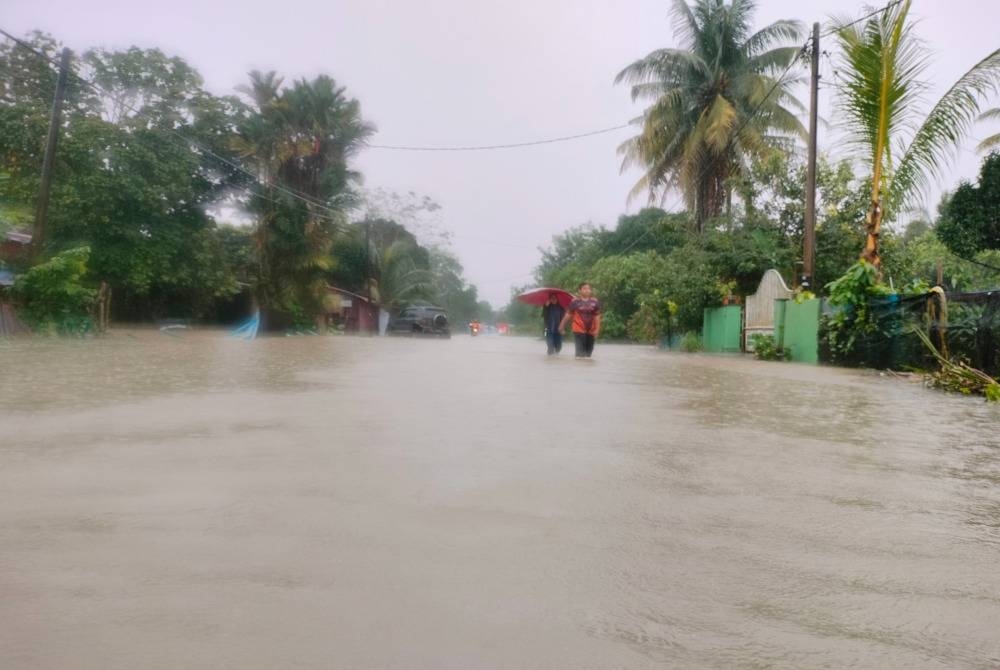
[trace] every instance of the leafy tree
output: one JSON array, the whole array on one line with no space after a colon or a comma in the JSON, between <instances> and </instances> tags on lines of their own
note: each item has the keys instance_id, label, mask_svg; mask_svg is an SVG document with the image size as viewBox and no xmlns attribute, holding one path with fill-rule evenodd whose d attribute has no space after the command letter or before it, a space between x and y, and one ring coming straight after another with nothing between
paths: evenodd
<instances>
[{"instance_id":1,"label":"leafy tree","mask_svg":"<svg viewBox=\"0 0 1000 670\"><path fill-rule=\"evenodd\" d=\"M614 230L607 232L602 240L602 247L605 253L619 254L634 251L654 250L665 253L685 243L690 227L690 218L685 214L668 213L659 208L647 207L632 215L623 215L619 217Z\"/></svg>"},{"instance_id":2,"label":"leafy tree","mask_svg":"<svg viewBox=\"0 0 1000 670\"><path fill-rule=\"evenodd\" d=\"M411 191L403 193L384 188L364 189L362 195L362 205L366 219L375 219L390 220L398 223L420 240L423 246L446 246L450 240L450 233L442 226L439 216L442 206L430 197Z\"/></svg>"},{"instance_id":3,"label":"leafy tree","mask_svg":"<svg viewBox=\"0 0 1000 670\"><path fill-rule=\"evenodd\" d=\"M491 322L495 321L496 314L491 304L487 301L478 301L474 317L484 322Z\"/></svg>"},{"instance_id":4,"label":"leafy tree","mask_svg":"<svg viewBox=\"0 0 1000 670\"><path fill-rule=\"evenodd\" d=\"M669 274L671 269L666 258L654 251L646 251L624 256L607 256L596 263L591 270L591 279L606 315L612 314L624 325L627 321L638 309L643 296L652 294L657 288L665 286L670 279ZM620 336L625 333L607 332L608 337Z\"/></svg>"},{"instance_id":5,"label":"leafy tree","mask_svg":"<svg viewBox=\"0 0 1000 670\"><path fill-rule=\"evenodd\" d=\"M221 248L221 252L225 262L237 282L243 284L248 284L256 272L255 267L256 258L252 234L249 227L223 224L216 228L215 235Z\"/></svg>"},{"instance_id":6,"label":"leafy tree","mask_svg":"<svg viewBox=\"0 0 1000 670\"><path fill-rule=\"evenodd\" d=\"M675 314L678 327L682 329L701 328L703 308L718 304L720 297L717 290L718 276L711 254L695 240L664 255L649 251L623 256L607 256L594 265L589 272L613 329L605 332L608 337L624 337L628 321L641 309L643 303L662 299L671 301L676 305ZM607 327L602 321L602 332Z\"/></svg>"},{"instance_id":7,"label":"leafy tree","mask_svg":"<svg viewBox=\"0 0 1000 670\"><path fill-rule=\"evenodd\" d=\"M932 229L910 240L903 240L902 248L897 255L897 266L893 274L897 277L918 279L930 285L937 284L937 267L940 262L944 281L943 287L949 291L969 291L995 288L1000 285L1000 274L980 265L957 258L939 238L936 231ZM1000 251L991 252L985 251L971 258L987 265L994 264L999 268L994 259L1000 259Z\"/></svg>"},{"instance_id":8,"label":"leafy tree","mask_svg":"<svg viewBox=\"0 0 1000 670\"><path fill-rule=\"evenodd\" d=\"M433 299L450 314L453 323L463 324L479 316L479 304L477 287L467 284L463 276L463 267L454 255L443 248L435 247L430 250Z\"/></svg>"},{"instance_id":9,"label":"leafy tree","mask_svg":"<svg viewBox=\"0 0 1000 670\"><path fill-rule=\"evenodd\" d=\"M555 235L549 248L540 250L542 258L536 270L536 278L540 284L555 287L572 287L584 280L583 275L584 271L595 263L604 253L603 241L607 236L607 231L590 223L576 226L559 235Z\"/></svg>"},{"instance_id":10,"label":"leafy tree","mask_svg":"<svg viewBox=\"0 0 1000 670\"><path fill-rule=\"evenodd\" d=\"M324 295L326 274L331 268L330 253L335 233L347 223L347 211L359 201L356 188L361 176L350 168L349 161L362 147L375 128L361 117L359 101L347 97L345 90L328 77L320 76L311 81L301 80L286 88L275 72L263 73L256 71L250 73L250 84L239 89L249 101L251 111L241 120L233 147L254 168L262 185L246 204L254 215L259 269L255 284L258 300L264 310L299 314L316 313Z\"/></svg>"},{"instance_id":11,"label":"leafy tree","mask_svg":"<svg viewBox=\"0 0 1000 670\"><path fill-rule=\"evenodd\" d=\"M26 204L15 202L3 197L2 194L6 192L6 187L10 180L10 175L0 172L0 235L3 235L12 229L21 228L27 228L33 219L33 214L30 209Z\"/></svg>"},{"instance_id":12,"label":"leafy tree","mask_svg":"<svg viewBox=\"0 0 1000 670\"><path fill-rule=\"evenodd\" d=\"M17 280L14 287L14 294L21 308L20 315L31 328L39 333L53 331L61 334L82 334L92 329L90 314L97 294L95 290L84 285L90 251L86 246L67 250L42 263L35 265Z\"/></svg>"},{"instance_id":13,"label":"leafy tree","mask_svg":"<svg viewBox=\"0 0 1000 670\"><path fill-rule=\"evenodd\" d=\"M921 79L932 55L913 33L909 15L911 0L905 0L858 24L845 20L836 35L843 55L839 70L843 80L840 105L847 118L851 135L871 174L870 203L865 221L866 239L862 257L877 268L881 265L879 239L883 219L905 209L910 197L925 188L932 177L939 176L959 144L968 134L981 109L983 99L997 91L1000 84L1000 49L989 54L956 81L925 115L918 106L927 84ZM908 128L916 128L907 142L903 136Z\"/></svg>"},{"instance_id":14,"label":"leafy tree","mask_svg":"<svg viewBox=\"0 0 1000 670\"><path fill-rule=\"evenodd\" d=\"M641 342L651 343L655 342L663 335L669 336L673 334L675 327L674 322L678 307L676 303L665 297L659 289L654 289L652 294L644 295L640 300L639 308L629 320L626 328L628 336L632 339Z\"/></svg>"},{"instance_id":15,"label":"leafy tree","mask_svg":"<svg viewBox=\"0 0 1000 670\"><path fill-rule=\"evenodd\" d=\"M509 303L497 313L496 318L497 322L505 322L514 326L517 332L528 334L541 334L543 327L540 308L516 300L516 296L529 290L534 286L515 286L511 288L511 297Z\"/></svg>"},{"instance_id":16,"label":"leafy tree","mask_svg":"<svg viewBox=\"0 0 1000 670\"><path fill-rule=\"evenodd\" d=\"M995 152L987 156L981 168L977 185L963 181L952 194L943 208L936 230L938 236L951 251L968 258L985 249L1000 249L1000 153Z\"/></svg>"},{"instance_id":17,"label":"leafy tree","mask_svg":"<svg viewBox=\"0 0 1000 670\"><path fill-rule=\"evenodd\" d=\"M662 198L672 186L680 189L699 229L723 212L732 180L744 174L749 159L762 157L780 147L786 147L792 137L805 137L805 130L795 113L803 108L790 92L795 79L780 74L799 56L800 47L788 45L803 38L799 22L778 21L753 34L750 27L755 4L752 0L696 0L689 6L685 0L673 0L673 16L681 48L658 49L625 68L615 79L632 85L632 99L651 101L639 122L642 132L620 146L624 169L636 165L646 170L631 195L648 192L650 199Z\"/></svg>"},{"instance_id":18,"label":"leafy tree","mask_svg":"<svg viewBox=\"0 0 1000 670\"><path fill-rule=\"evenodd\" d=\"M166 313L202 315L213 301L235 292L235 283L222 261L214 233L214 223L207 211L233 184L232 171L220 167L218 161L191 149L179 134L221 150L230 106L204 92L200 77L183 60L167 57L159 51L132 48L125 52L89 51L78 61L99 84L99 89L88 88L75 77L70 77L63 132L55 166L47 239L50 252L86 244L91 248L87 269L92 277L109 282L116 298L113 306L118 317L138 318ZM0 69L7 75L0 106L0 154L7 179L0 183L0 199L20 207L33 207L37 192L48 113L51 69L21 48L0 49ZM45 52L57 52L58 46L49 38L36 34L32 44Z\"/></svg>"}]
</instances>

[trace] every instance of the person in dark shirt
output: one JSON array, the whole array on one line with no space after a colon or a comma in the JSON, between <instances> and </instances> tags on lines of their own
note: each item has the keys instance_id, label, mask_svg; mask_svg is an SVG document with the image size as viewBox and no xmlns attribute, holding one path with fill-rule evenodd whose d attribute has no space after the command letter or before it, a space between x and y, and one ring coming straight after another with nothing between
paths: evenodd
<instances>
[{"instance_id":1,"label":"person in dark shirt","mask_svg":"<svg viewBox=\"0 0 1000 670\"><path fill-rule=\"evenodd\" d=\"M575 339L575 354L577 358L590 358L594 347L594 343L600 332L601 320L601 307L599 301L593 297L592 287L589 283L585 282L579 286L580 297L571 302L559 328L561 333L565 327L567 322L572 318L572 328Z\"/></svg>"},{"instance_id":2,"label":"person in dark shirt","mask_svg":"<svg viewBox=\"0 0 1000 670\"><path fill-rule=\"evenodd\" d=\"M565 309L560 305L556 293L549 294L548 303L543 306L542 313L548 352L549 355L557 354L561 351L562 341L562 331L561 326L565 313Z\"/></svg>"}]
</instances>

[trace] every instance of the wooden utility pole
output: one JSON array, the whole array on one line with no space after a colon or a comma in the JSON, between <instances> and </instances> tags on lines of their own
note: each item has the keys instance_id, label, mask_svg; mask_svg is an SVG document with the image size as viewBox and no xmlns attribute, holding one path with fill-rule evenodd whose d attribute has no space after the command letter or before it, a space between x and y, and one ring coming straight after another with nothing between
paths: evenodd
<instances>
[{"instance_id":1,"label":"wooden utility pole","mask_svg":"<svg viewBox=\"0 0 1000 670\"><path fill-rule=\"evenodd\" d=\"M373 265L371 262L371 247L370 236L371 222L367 219L364 223L365 227L365 285L367 302L364 306L364 310L368 313L370 321L375 319L375 327L376 335L378 332L377 311L373 310L372 301L372 271ZM368 335L372 334L369 329Z\"/></svg>"},{"instance_id":2,"label":"wooden utility pole","mask_svg":"<svg viewBox=\"0 0 1000 670\"><path fill-rule=\"evenodd\" d=\"M70 52L69 48L64 48L61 56L55 94L51 111L47 140L43 161L40 189L32 235L32 257L37 259L44 247L46 231L47 215L55 155L61 121L61 113L70 61Z\"/></svg>"},{"instance_id":3,"label":"wooden utility pole","mask_svg":"<svg viewBox=\"0 0 1000 670\"><path fill-rule=\"evenodd\" d=\"M813 26L811 57L810 101L808 153L804 232L803 273L800 283L803 288L811 288L815 267L816 186L818 114L818 94L820 47L820 25L817 21Z\"/></svg>"}]
</instances>

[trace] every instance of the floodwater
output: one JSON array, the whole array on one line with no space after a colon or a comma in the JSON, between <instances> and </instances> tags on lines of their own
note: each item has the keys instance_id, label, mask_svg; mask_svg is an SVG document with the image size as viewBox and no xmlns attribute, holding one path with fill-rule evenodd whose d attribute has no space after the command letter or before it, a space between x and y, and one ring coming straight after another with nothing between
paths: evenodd
<instances>
[{"instance_id":1,"label":"floodwater","mask_svg":"<svg viewBox=\"0 0 1000 670\"><path fill-rule=\"evenodd\" d=\"M546 359L541 341L483 336L446 341L313 337L234 341L215 331L168 336L155 331L118 331L104 341L17 340L0 343L0 668L73 670L339 668L431 669L526 668L997 668L1000 660L1000 409L876 374L598 344L594 360Z\"/></svg>"}]
</instances>

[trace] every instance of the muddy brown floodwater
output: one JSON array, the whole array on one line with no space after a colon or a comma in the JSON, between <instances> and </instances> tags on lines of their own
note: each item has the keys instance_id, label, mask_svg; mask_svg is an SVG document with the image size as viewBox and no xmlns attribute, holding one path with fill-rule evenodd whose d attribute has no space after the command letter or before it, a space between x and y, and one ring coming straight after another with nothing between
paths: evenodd
<instances>
[{"instance_id":1,"label":"muddy brown floodwater","mask_svg":"<svg viewBox=\"0 0 1000 670\"><path fill-rule=\"evenodd\" d=\"M486 337L434 341L319 337L234 341L212 331L169 337L155 331L118 331L102 342L0 341L0 668L73 670L339 668L433 669L524 668L996 668L1000 662L1000 410L973 399L951 397L871 373L658 352L649 348L599 345L593 362L546 358L540 341Z\"/></svg>"}]
</instances>

